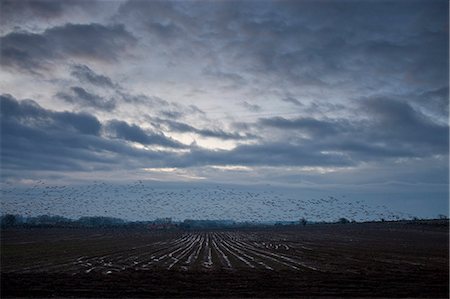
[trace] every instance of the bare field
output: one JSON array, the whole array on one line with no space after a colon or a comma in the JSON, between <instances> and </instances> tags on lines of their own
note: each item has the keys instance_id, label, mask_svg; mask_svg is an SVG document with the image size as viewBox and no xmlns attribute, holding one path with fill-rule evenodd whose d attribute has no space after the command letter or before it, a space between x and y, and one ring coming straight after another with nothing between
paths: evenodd
<instances>
[{"instance_id":1,"label":"bare field","mask_svg":"<svg viewBox=\"0 0 450 299\"><path fill-rule=\"evenodd\" d=\"M212 231L168 231L77 229L19 229L2 231L2 296L139 297L300 297L308 296L423 297L448 297L448 222L428 222L423 224L385 223L315 225L300 227L246 230Z\"/></svg>"}]
</instances>

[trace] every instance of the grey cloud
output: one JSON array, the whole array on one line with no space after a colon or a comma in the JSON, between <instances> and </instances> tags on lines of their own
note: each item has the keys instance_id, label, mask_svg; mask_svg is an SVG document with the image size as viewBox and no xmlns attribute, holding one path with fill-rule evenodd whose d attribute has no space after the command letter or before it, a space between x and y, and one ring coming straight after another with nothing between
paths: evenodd
<instances>
[{"instance_id":1,"label":"grey cloud","mask_svg":"<svg viewBox=\"0 0 450 299\"><path fill-rule=\"evenodd\" d=\"M226 140L239 140L252 139L257 138L253 135L248 133L246 134L242 134L234 132L227 132L220 129L201 129L197 128L185 123L177 121L166 119L156 118L152 120L158 125L163 124L167 125L170 131L185 133L195 133L201 136L205 137L209 137L221 139Z\"/></svg>"},{"instance_id":2,"label":"grey cloud","mask_svg":"<svg viewBox=\"0 0 450 299\"><path fill-rule=\"evenodd\" d=\"M175 26L186 33L172 38L174 45L164 46L164 52L176 57L181 53L195 59L195 53L200 53L198 57L203 76L218 82L231 82L233 87L240 88L270 83L280 93L301 87L312 97L318 97L322 92L334 94L338 91L372 93L380 89L407 87L412 81L420 85L419 90L437 88L448 82L448 31L448 16L443 12L449 10L446 0L429 3L422 1L411 1L407 4L401 1L376 3L368 1L357 3L353 1L341 1L337 3L310 1L291 1L227 2L213 3L197 2L190 6L174 1L159 2L127 1L119 11L119 19L146 26L150 22L156 21L169 27ZM294 91L292 99L297 96Z\"/></svg>"},{"instance_id":3,"label":"grey cloud","mask_svg":"<svg viewBox=\"0 0 450 299\"><path fill-rule=\"evenodd\" d=\"M166 23L152 22L150 23L149 23L147 28L148 28L150 32L151 32L160 38L167 41L182 36L183 32L182 28L172 23Z\"/></svg>"},{"instance_id":4,"label":"grey cloud","mask_svg":"<svg viewBox=\"0 0 450 299\"><path fill-rule=\"evenodd\" d=\"M330 149L344 152L351 156L354 161L374 161L379 160L383 158L408 158L417 157L422 155L413 149L406 147L399 147L393 144L387 145L381 145L374 143L367 142L366 140L359 141L351 140L337 140L332 144L328 145Z\"/></svg>"},{"instance_id":5,"label":"grey cloud","mask_svg":"<svg viewBox=\"0 0 450 299\"><path fill-rule=\"evenodd\" d=\"M227 52L238 53L241 69L249 70L256 74L265 74L281 83L289 82L297 86L332 89L338 87L345 87L364 90L377 84L381 73L384 77L383 83L390 85L397 84L403 85L408 83L397 80L399 76L406 76L425 85L432 86L441 85L447 80L448 48L447 33L444 29L448 23L444 14L436 13L441 9L446 12L449 6L443 1L428 3L417 1L411 6L402 2L397 2L393 10L390 2L386 3L342 1L338 3L285 1L272 3L271 14L255 5L252 12L235 16L228 21L234 22L236 34L243 35L247 38L229 42L231 48L225 48ZM427 19L436 15L438 17L428 24L419 22L420 18ZM357 86L354 85L355 80L361 83ZM267 22L261 20L264 15ZM426 27L433 26L433 31ZM393 25L397 30L392 30Z\"/></svg>"},{"instance_id":6,"label":"grey cloud","mask_svg":"<svg viewBox=\"0 0 450 299\"><path fill-rule=\"evenodd\" d=\"M108 139L101 135L102 126L96 117L85 113L57 112L42 108L35 102L31 100L18 101L10 95L2 95L0 99L1 109L1 160L3 174L15 170L31 170L86 171L112 169L117 166L124 167L142 167L142 163L163 166L167 161L174 160L171 153L145 151L134 148L124 143L122 139ZM154 141L171 146L164 138ZM131 132L132 137L135 132Z\"/></svg>"},{"instance_id":7,"label":"grey cloud","mask_svg":"<svg viewBox=\"0 0 450 299\"><path fill-rule=\"evenodd\" d=\"M426 110L430 112L443 118L447 119L449 114L449 87L447 86L445 87L439 88L425 91L417 95L411 95L410 97L417 105Z\"/></svg>"},{"instance_id":8,"label":"grey cloud","mask_svg":"<svg viewBox=\"0 0 450 299\"><path fill-rule=\"evenodd\" d=\"M73 0L67 1L39 0L2 0L0 14L0 24L11 24L22 25L24 20L30 21L34 19L48 22L50 19L58 19L71 13L75 9L80 9L82 12L87 13L97 6L96 1Z\"/></svg>"},{"instance_id":9,"label":"grey cloud","mask_svg":"<svg viewBox=\"0 0 450 299\"><path fill-rule=\"evenodd\" d=\"M195 105L189 105L189 107L192 112L200 114L205 115L205 112Z\"/></svg>"},{"instance_id":10,"label":"grey cloud","mask_svg":"<svg viewBox=\"0 0 450 299\"><path fill-rule=\"evenodd\" d=\"M204 69L202 72L205 75L210 76L218 79L222 81L226 81L230 82L235 85L243 85L247 82L246 81L242 76L236 73L226 72L228 71L221 70L216 67L213 69L209 67Z\"/></svg>"},{"instance_id":11,"label":"grey cloud","mask_svg":"<svg viewBox=\"0 0 450 299\"><path fill-rule=\"evenodd\" d=\"M260 124L267 127L286 126L291 130L298 128L307 128L316 138L308 139L294 137L289 140L260 140L258 144L240 145L231 150L210 150L193 146L188 147L159 133L143 129L138 126L114 119L104 126L92 115L67 112L56 112L44 109L33 101L18 101L8 95L3 95L1 99L2 161L4 169L49 169L66 170L107 169L116 167L122 163L127 163L127 167L138 168L144 165L163 167L185 167L211 165L284 166L324 166L337 167L354 166L364 161L376 160L379 164L382 159L420 157L443 153L447 150L448 134L448 126L440 126L422 118L423 116L409 106L393 101L368 100L362 104L374 117L373 121L365 126L357 126L358 122L345 123L329 120L300 119L293 121L278 118L262 120ZM222 138L228 138L227 133L197 129L187 124L158 120L173 130L183 132L192 132ZM178 149L189 149L181 153L159 151L139 150L126 144L123 140ZM416 136L407 135L405 130L416 130L408 133ZM108 136L101 135L101 131L106 131ZM336 126L344 126L335 131Z\"/></svg>"},{"instance_id":12,"label":"grey cloud","mask_svg":"<svg viewBox=\"0 0 450 299\"><path fill-rule=\"evenodd\" d=\"M56 96L66 101L67 102L71 103L80 107L86 107L86 106L103 110L109 111L113 110L116 106L115 100L111 99L107 100L102 97L87 91L81 87L76 86L70 88L72 94L68 94L63 92L59 92Z\"/></svg>"},{"instance_id":13,"label":"grey cloud","mask_svg":"<svg viewBox=\"0 0 450 299\"><path fill-rule=\"evenodd\" d=\"M94 116L84 113L60 112L55 112L41 108L37 103L32 100L17 101L10 95L0 95L1 105L1 111L2 119L9 121L14 120L14 121L23 125L31 126L35 125L50 130L56 127L63 130L73 131L82 134L99 135L101 124Z\"/></svg>"},{"instance_id":14,"label":"grey cloud","mask_svg":"<svg viewBox=\"0 0 450 299\"><path fill-rule=\"evenodd\" d=\"M0 16L2 27L0 67L5 71L18 71L24 74L6 73L6 91L14 93L20 83L29 80L21 94L36 95L45 103L44 97L53 90L64 91L71 101L116 121L101 124L94 115L51 111L31 101L2 101L1 140L2 174L16 168L18 177L30 175L29 169L66 171L125 170L147 167L182 167L235 164L253 166L270 166L271 171L282 174L299 172L290 166L354 167L359 171L354 177L338 170L333 176L343 180L325 180L344 189L340 182L352 183L353 178L369 183L398 167L405 170L387 178L394 180L414 177L414 182L440 181L448 166L448 1L290 1L127 1L121 2L83 1L90 8L99 3L109 8L98 16L81 13L74 1L4 1ZM169 137L172 133L177 136L194 134L228 141L237 147L230 150L210 150L193 145L182 147ZM245 100L251 105L263 103L273 117L257 119L234 114L229 98ZM153 128L148 130L138 125L148 113L153 118ZM158 146L158 150L141 150L129 141ZM44 80L32 81L25 71L45 74ZM9 13L18 28L2 23ZM93 21L118 23L127 25L79 24ZM281 177L269 175L266 181L284 183ZM104 105L113 95L117 110ZM67 66L73 66L66 75L61 73ZM4 3L15 6L12 10L5 9ZM69 74L76 83L64 81ZM184 103L176 106L166 98ZM189 106L195 102L203 112ZM119 10L113 18L109 17L119 5ZM319 175L310 181L321 183ZM60 64L57 72L47 71ZM73 106L64 103L58 110ZM299 180L310 180L301 173ZM435 166L428 166L428 161L434 161ZM141 94L147 92L163 97ZM224 178L225 172L216 177Z\"/></svg>"},{"instance_id":15,"label":"grey cloud","mask_svg":"<svg viewBox=\"0 0 450 299\"><path fill-rule=\"evenodd\" d=\"M247 101L243 101L242 103L241 101L241 105L247 109L253 112L256 112L261 111L261 107L260 106L255 104L251 104L248 102Z\"/></svg>"},{"instance_id":16,"label":"grey cloud","mask_svg":"<svg viewBox=\"0 0 450 299\"><path fill-rule=\"evenodd\" d=\"M437 124L427 117L415 109L408 103L396 100L391 100L384 98L373 98L363 101L361 104L368 114L375 116L375 121L376 125L379 130L371 134L380 139L384 139L387 141L404 143L417 146L429 146L434 148L439 152L448 152L449 133L449 129L448 125Z\"/></svg>"},{"instance_id":17,"label":"grey cloud","mask_svg":"<svg viewBox=\"0 0 450 299\"><path fill-rule=\"evenodd\" d=\"M191 19L185 12L186 10L181 9L175 5L175 3L171 1L161 1L157 0L155 1L127 1L122 4L119 9L118 14L122 17L126 16L134 20L145 24L145 31L155 34L159 37L163 38L172 37L177 37L180 30L189 26Z\"/></svg>"},{"instance_id":18,"label":"grey cloud","mask_svg":"<svg viewBox=\"0 0 450 299\"><path fill-rule=\"evenodd\" d=\"M102 87L114 87L115 85L109 77L99 74L98 74L88 67L89 66L83 65L73 65L72 68L71 75L75 77L84 83L88 83Z\"/></svg>"},{"instance_id":19,"label":"grey cloud","mask_svg":"<svg viewBox=\"0 0 450 299\"><path fill-rule=\"evenodd\" d=\"M366 118L365 120L299 118L289 119L281 117L261 118L258 123L263 129L272 128L287 130L291 132L308 132L308 139L302 141L310 145L313 150L331 152L338 151L349 155L356 161L371 161L382 158L408 158L444 154L448 152L449 132L448 125L439 124L415 109L408 103L397 100L382 98L361 99L358 103L362 116ZM295 134L289 133L291 140L297 138ZM283 139L287 137L282 135Z\"/></svg>"},{"instance_id":20,"label":"grey cloud","mask_svg":"<svg viewBox=\"0 0 450 299\"><path fill-rule=\"evenodd\" d=\"M153 132L145 131L138 126L133 124L129 124L123 121L115 120L110 120L107 125L107 130L113 137L148 145L159 145L167 147L176 148L185 148L186 146L181 143L170 138L161 133L158 134Z\"/></svg>"},{"instance_id":21,"label":"grey cloud","mask_svg":"<svg viewBox=\"0 0 450 299\"><path fill-rule=\"evenodd\" d=\"M302 103L298 100L296 98L290 97L286 97L288 98L283 98L282 101L293 104L297 106L303 106L303 103Z\"/></svg>"},{"instance_id":22,"label":"grey cloud","mask_svg":"<svg viewBox=\"0 0 450 299\"><path fill-rule=\"evenodd\" d=\"M183 116L184 113L180 111L172 110L163 110L159 112L162 116L174 119L177 119Z\"/></svg>"},{"instance_id":23,"label":"grey cloud","mask_svg":"<svg viewBox=\"0 0 450 299\"><path fill-rule=\"evenodd\" d=\"M184 49L215 48L208 52L208 59L217 62L214 69L209 63L204 69L204 73L223 79L244 83L247 73L270 76L276 80L305 86L334 88L339 84L351 84L354 80L364 78L368 85L375 84L380 73L393 79L403 75L409 75L424 81L428 84L445 82L447 70L443 62L448 61L447 18L448 3L444 1L433 1L429 3L424 1L370 2L341 1L337 3L317 1L293 1L225 2L213 3L198 2L188 6L176 1L128 1L119 9L119 16L132 23L159 23L163 29L175 27L186 33L182 36L173 36L174 42L181 40Z\"/></svg>"},{"instance_id":24,"label":"grey cloud","mask_svg":"<svg viewBox=\"0 0 450 299\"><path fill-rule=\"evenodd\" d=\"M96 72L87 66L77 64L71 66L71 75L79 80L83 83L87 83L97 87L101 87L106 88L114 92L117 96L117 98L127 103L148 105L156 107L167 107L171 105L171 103L156 96L152 96L141 94L134 94L128 91L122 86L106 76ZM92 102L94 105L107 110L115 107L115 101L111 100L107 101L92 94L90 95L82 87L72 87L73 92L78 96L88 100L88 102ZM172 110L165 110L160 113L169 117L180 117L183 112ZM70 102L74 102L71 96L62 93L60 94ZM189 108L193 111L201 113L202 111L192 104Z\"/></svg>"},{"instance_id":25,"label":"grey cloud","mask_svg":"<svg viewBox=\"0 0 450 299\"><path fill-rule=\"evenodd\" d=\"M176 166L181 167L207 165L236 165L259 166L332 166L337 167L350 166L356 163L347 157L347 156L335 153L322 153L307 146L285 143L263 143L252 145L241 145L230 151L220 150L215 151L202 149L192 149L190 154L182 157Z\"/></svg>"},{"instance_id":26,"label":"grey cloud","mask_svg":"<svg viewBox=\"0 0 450 299\"><path fill-rule=\"evenodd\" d=\"M63 2L53 1L33 1L35 0L29 1L23 0L13 1L5 0L1 2L2 6L2 16L8 17L9 15L25 14L25 11L28 11L30 15L34 15L38 17L45 18L56 17L61 15L63 11L65 5ZM69 4L75 1L67 1Z\"/></svg>"},{"instance_id":27,"label":"grey cloud","mask_svg":"<svg viewBox=\"0 0 450 299\"><path fill-rule=\"evenodd\" d=\"M259 121L260 124L281 129L288 129L303 130L310 133L315 137L320 136L335 134L339 132L345 131L349 131L350 127L343 121L332 121L318 120L313 118L303 117L305 118L288 119L281 117L274 117L272 118L261 118Z\"/></svg>"},{"instance_id":28,"label":"grey cloud","mask_svg":"<svg viewBox=\"0 0 450 299\"><path fill-rule=\"evenodd\" d=\"M93 23L94 24L67 24L63 26L54 27L46 30L40 34L23 31L10 33L0 38L1 50L1 64L5 67L32 72L38 72L44 69L50 69L52 62L71 57L78 58L89 59L112 62L118 59L120 54L124 53L128 48L136 43L136 40L132 34L127 31L123 25L111 25L107 26Z\"/></svg>"},{"instance_id":29,"label":"grey cloud","mask_svg":"<svg viewBox=\"0 0 450 299\"><path fill-rule=\"evenodd\" d=\"M149 105L153 107L165 107L170 105L171 104L167 101L156 96L150 96L142 94L140 94L136 95L122 90L116 90L117 93L125 102L129 103L133 103Z\"/></svg>"}]
</instances>

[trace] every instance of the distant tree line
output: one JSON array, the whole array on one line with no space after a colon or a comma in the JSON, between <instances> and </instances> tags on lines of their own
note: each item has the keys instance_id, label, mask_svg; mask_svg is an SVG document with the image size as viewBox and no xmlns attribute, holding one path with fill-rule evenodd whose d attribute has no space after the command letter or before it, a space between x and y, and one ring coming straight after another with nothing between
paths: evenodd
<instances>
[{"instance_id":1,"label":"distant tree line","mask_svg":"<svg viewBox=\"0 0 450 299\"><path fill-rule=\"evenodd\" d=\"M24 217L20 215L6 214L0 217L0 223L2 228L15 227L94 227L100 228L103 227L117 227L129 225L130 223L118 218L110 217L99 216L87 217L82 217L76 220L75 220L60 216L44 215L37 216L33 217Z\"/></svg>"},{"instance_id":2,"label":"distant tree line","mask_svg":"<svg viewBox=\"0 0 450 299\"><path fill-rule=\"evenodd\" d=\"M197 220L187 219L181 222L173 222L171 218L160 218L150 221L128 221L118 218L102 216L85 216L75 220L60 216L48 215L43 215L32 217L26 217L19 215L9 214L5 214L0 217L0 224L2 228L21 227L58 227L75 228L79 227L84 228L135 228L158 229L181 229L186 230L209 229L234 228L267 227L273 226L278 227L282 226L303 227L307 225L339 223L340 224L347 224L357 222L343 217L334 222L317 222L309 221L304 218L302 218L297 221L282 221L273 223L255 222L236 222L232 220ZM411 223L427 221L425 219L420 219L415 217L407 222ZM448 216L444 215L438 215L439 220L448 221ZM380 222L386 222L382 218Z\"/></svg>"},{"instance_id":3,"label":"distant tree line","mask_svg":"<svg viewBox=\"0 0 450 299\"><path fill-rule=\"evenodd\" d=\"M187 219L180 223L180 228L188 230L191 229L210 229L225 228L236 227L237 223L231 220L193 220Z\"/></svg>"}]
</instances>

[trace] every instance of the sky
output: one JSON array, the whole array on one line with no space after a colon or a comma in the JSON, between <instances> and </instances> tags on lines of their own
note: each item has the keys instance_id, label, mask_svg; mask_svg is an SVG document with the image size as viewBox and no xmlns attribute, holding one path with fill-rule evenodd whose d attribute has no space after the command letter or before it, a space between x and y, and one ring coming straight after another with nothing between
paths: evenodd
<instances>
[{"instance_id":1,"label":"sky","mask_svg":"<svg viewBox=\"0 0 450 299\"><path fill-rule=\"evenodd\" d=\"M449 187L449 1L264 1L80 1L0 0L1 187L15 196L3 196L3 211L17 210L23 189L44 181L47 185L84 186L97 179L113 186L130 186L139 180L166 190L180 186L208 188L218 185L267 192L289 190L290 196L306 199L318 194L322 196L346 194L352 199L393 206L398 210L427 217L448 213ZM42 199L34 196L32 207L36 207ZM230 207L240 207L236 201L229 200Z\"/></svg>"}]
</instances>

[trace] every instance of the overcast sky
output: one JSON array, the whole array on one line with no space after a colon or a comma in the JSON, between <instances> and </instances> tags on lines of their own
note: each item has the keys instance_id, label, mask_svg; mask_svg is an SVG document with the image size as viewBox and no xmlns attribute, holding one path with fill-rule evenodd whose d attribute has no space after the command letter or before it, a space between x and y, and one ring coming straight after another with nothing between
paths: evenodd
<instances>
[{"instance_id":1,"label":"overcast sky","mask_svg":"<svg viewBox=\"0 0 450 299\"><path fill-rule=\"evenodd\" d=\"M39 179L66 184L95 179L119 182L142 180L201 183L261 184L283 185L300 189L359 191L362 196L378 193L406 201L412 196L425 207L431 205L434 212L448 205L449 103L448 49L449 35L448 1L99 1L1 1L0 31L1 155L2 182L15 185L31 183Z\"/></svg>"}]
</instances>

